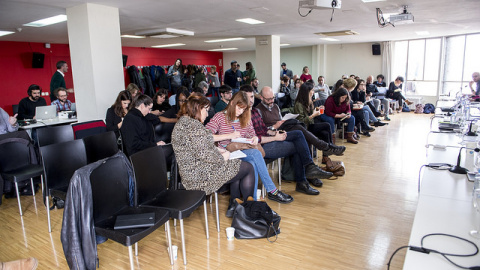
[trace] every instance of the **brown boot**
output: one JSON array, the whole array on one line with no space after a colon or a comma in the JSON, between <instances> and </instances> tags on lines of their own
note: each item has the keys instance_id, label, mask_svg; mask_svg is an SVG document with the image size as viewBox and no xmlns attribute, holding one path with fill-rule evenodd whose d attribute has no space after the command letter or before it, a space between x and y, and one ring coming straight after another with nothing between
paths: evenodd
<instances>
[{"instance_id":1,"label":"brown boot","mask_svg":"<svg viewBox=\"0 0 480 270\"><path fill-rule=\"evenodd\" d=\"M33 270L37 268L38 264L38 260L35 258L31 257L31 258L24 259L8 262L0 263L0 269L5 270Z\"/></svg>"},{"instance_id":2,"label":"brown boot","mask_svg":"<svg viewBox=\"0 0 480 270\"><path fill-rule=\"evenodd\" d=\"M347 142L354 143L352 144L356 144L359 142L353 137L354 133L355 132L347 132Z\"/></svg>"},{"instance_id":3,"label":"brown boot","mask_svg":"<svg viewBox=\"0 0 480 270\"><path fill-rule=\"evenodd\" d=\"M332 135L332 143L335 144L336 144L336 135L334 132Z\"/></svg>"},{"instance_id":4,"label":"brown boot","mask_svg":"<svg viewBox=\"0 0 480 270\"><path fill-rule=\"evenodd\" d=\"M408 106L409 105L413 104L413 102L408 100L405 100L405 104L406 102Z\"/></svg>"}]
</instances>

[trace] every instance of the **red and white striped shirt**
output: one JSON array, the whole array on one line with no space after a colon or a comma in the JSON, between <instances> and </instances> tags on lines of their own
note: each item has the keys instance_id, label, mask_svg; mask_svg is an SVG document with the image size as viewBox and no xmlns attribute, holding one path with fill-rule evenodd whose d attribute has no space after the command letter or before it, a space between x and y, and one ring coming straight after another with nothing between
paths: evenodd
<instances>
[{"instance_id":1,"label":"red and white striped shirt","mask_svg":"<svg viewBox=\"0 0 480 270\"><path fill-rule=\"evenodd\" d=\"M216 113L206 126L206 128L212 131L213 135L220 135L234 133L232 132L236 131L240 132L242 138L253 138L256 134L250 119L248 125L244 128L241 127L239 121L231 122L226 120L226 115L224 111L220 112ZM219 142L220 146L225 148L232 140L224 140Z\"/></svg>"}]
</instances>

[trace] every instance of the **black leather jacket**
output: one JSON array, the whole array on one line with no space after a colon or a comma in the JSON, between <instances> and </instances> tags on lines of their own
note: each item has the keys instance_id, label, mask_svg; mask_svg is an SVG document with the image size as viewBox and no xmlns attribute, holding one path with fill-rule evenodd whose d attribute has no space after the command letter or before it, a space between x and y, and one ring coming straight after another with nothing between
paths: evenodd
<instances>
[{"instance_id":1,"label":"black leather jacket","mask_svg":"<svg viewBox=\"0 0 480 270\"><path fill-rule=\"evenodd\" d=\"M88 269L95 270L98 260L96 245L94 224L93 215L93 204L90 177L91 172L105 161L101 160L85 166L77 170L72 177L68 188L63 217L61 233L61 240L65 256L70 269L80 269L78 270ZM127 158L121 151L109 158L122 158L130 176L130 200L133 204L133 170Z\"/></svg>"}]
</instances>

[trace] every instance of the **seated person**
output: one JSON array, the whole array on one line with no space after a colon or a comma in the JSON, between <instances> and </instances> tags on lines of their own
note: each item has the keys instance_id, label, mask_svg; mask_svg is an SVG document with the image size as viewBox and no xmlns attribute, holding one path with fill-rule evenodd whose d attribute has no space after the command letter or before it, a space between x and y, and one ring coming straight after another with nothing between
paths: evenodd
<instances>
[{"instance_id":1,"label":"seated person","mask_svg":"<svg viewBox=\"0 0 480 270\"><path fill-rule=\"evenodd\" d=\"M370 98L372 100L374 107L378 110L376 111L380 111L380 105L381 103L384 107L384 120L386 121L390 121L390 118L388 117L390 104L389 100L385 98L381 99L376 98L379 91L378 92L378 87L373 82L373 75L372 77L371 75L367 77L366 84L366 99Z\"/></svg>"},{"instance_id":2,"label":"seated person","mask_svg":"<svg viewBox=\"0 0 480 270\"><path fill-rule=\"evenodd\" d=\"M151 113L157 116L159 116L171 108L171 105L168 103L167 98L168 94L168 90L163 88L160 88L155 94L153 98L153 105Z\"/></svg>"},{"instance_id":3,"label":"seated person","mask_svg":"<svg viewBox=\"0 0 480 270\"><path fill-rule=\"evenodd\" d=\"M207 129L203 125L210 104L207 98L201 95L192 94L178 113L179 119L173 131L172 138L172 143L178 165L182 183L186 189L201 190L205 191L207 195L214 193L225 184L229 184L230 190L230 203L227 210L226 217L232 217L235 209L234 199L239 198L243 198L244 200L253 195L256 190L255 183L255 174L254 169L250 163L236 159L229 160L230 153L224 149L215 146L214 141L222 138L214 135ZM235 134L231 134L230 138L238 136L238 132Z\"/></svg>"},{"instance_id":4,"label":"seated person","mask_svg":"<svg viewBox=\"0 0 480 270\"><path fill-rule=\"evenodd\" d=\"M16 114L13 116L9 116L8 113L1 108L0 109L0 135L3 134L10 132L13 132L18 130L17 121L17 114Z\"/></svg>"},{"instance_id":5,"label":"seated person","mask_svg":"<svg viewBox=\"0 0 480 270\"><path fill-rule=\"evenodd\" d=\"M363 106L362 102L359 103L352 100L352 94L355 89L357 85L357 80L350 78L348 78L343 81L344 86L350 94L350 100L351 114L355 117L355 121L357 128L357 132L362 132L365 136L370 137L370 133L368 132L373 132L375 129L369 126L369 114L364 114L364 108L368 106ZM355 134L353 135L358 137L359 139L359 135Z\"/></svg>"},{"instance_id":6,"label":"seated person","mask_svg":"<svg viewBox=\"0 0 480 270\"><path fill-rule=\"evenodd\" d=\"M351 97L353 102L359 104L364 105L363 108L364 114L366 114L366 118L370 120L369 121L374 123L375 127L382 126L386 125L376 118L381 115L372 103L373 102L367 102L366 97L367 99L366 92L366 84L364 80L360 78L357 82L357 86L355 88L351 93Z\"/></svg>"},{"instance_id":7,"label":"seated person","mask_svg":"<svg viewBox=\"0 0 480 270\"><path fill-rule=\"evenodd\" d=\"M121 135L119 131L122 126L124 118L129 111L129 107L131 103L131 96L129 91L125 90L119 93L114 104L108 109L107 109L105 122L107 131L114 131L117 138Z\"/></svg>"},{"instance_id":8,"label":"seated person","mask_svg":"<svg viewBox=\"0 0 480 270\"><path fill-rule=\"evenodd\" d=\"M198 94L201 95L206 96L206 95L208 92L208 85L206 82L203 81L198 84L203 86L201 87L199 86L194 88L193 91L193 92ZM208 115L206 119L204 121L205 126L215 114L215 110L214 109L211 105L211 102L210 105L208 112Z\"/></svg>"},{"instance_id":9,"label":"seated person","mask_svg":"<svg viewBox=\"0 0 480 270\"><path fill-rule=\"evenodd\" d=\"M67 99L68 95L67 91L65 88L61 87L58 87L54 92L57 99L52 102L51 105L56 105L56 107L57 113L61 111L71 111L72 103L71 101Z\"/></svg>"},{"instance_id":10,"label":"seated person","mask_svg":"<svg viewBox=\"0 0 480 270\"><path fill-rule=\"evenodd\" d=\"M300 79L298 78L293 81L295 83L291 84L294 85L289 89L291 89L290 93L290 97L292 102L292 107L294 106L296 98L297 98L300 87L303 83L304 82Z\"/></svg>"},{"instance_id":11,"label":"seated person","mask_svg":"<svg viewBox=\"0 0 480 270\"><path fill-rule=\"evenodd\" d=\"M47 106L46 101L41 95L41 87L35 84L31 84L27 91L28 97L23 98L19 103L18 114L17 119L21 120L26 119L35 119L36 107L41 106Z\"/></svg>"},{"instance_id":12,"label":"seated person","mask_svg":"<svg viewBox=\"0 0 480 270\"><path fill-rule=\"evenodd\" d=\"M401 112L403 105L403 101L404 99L406 104L407 102L407 105L411 105L413 102L410 101L403 96L402 91L402 85L404 81L404 77L398 76L395 80L389 84L389 88L387 92L387 97L394 100L397 100L399 104L398 112Z\"/></svg>"},{"instance_id":13,"label":"seated person","mask_svg":"<svg viewBox=\"0 0 480 270\"><path fill-rule=\"evenodd\" d=\"M133 101L133 107L125 116L122 124L120 130L122 134L122 139L125 146L126 154L131 155L139 151L158 145L164 145L164 141L155 142L153 127L150 121L145 117L150 111L153 105L152 99L146 95L141 94ZM167 158L168 151L164 148L165 153ZM170 155L174 151L170 151Z\"/></svg>"},{"instance_id":14,"label":"seated person","mask_svg":"<svg viewBox=\"0 0 480 270\"><path fill-rule=\"evenodd\" d=\"M278 103L280 107L281 108L288 108L293 106L293 103L291 98L290 95L291 90L289 85L290 79L288 76L283 76L285 77L281 77L281 83L279 87L279 93L283 93L284 94L281 98L280 96L282 95L278 95Z\"/></svg>"},{"instance_id":15,"label":"seated person","mask_svg":"<svg viewBox=\"0 0 480 270\"><path fill-rule=\"evenodd\" d=\"M207 96L208 90L209 90L208 85L205 81L200 81L202 82L199 82L197 87L201 89L204 96Z\"/></svg>"},{"instance_id":16,"label":"seated person","mask_svg":"<svg viewBox=\"0 0 480 270\"><path fill-rule=\"evenodd\" d=\"M321 187L324 183L319 179L332 177L332 173L324 171L314 164L310 154L308 145L302 132L298 130L294 130L289 132L268 130L262 119L258 110L253 107L251 114L252 123L259 141L262 145L265 153L265 158L270 159L276 159L293 155L294 168L296 180L296 191L311 195L318 195L319 191L309 186L308 180L316 187ZM254 91L252 87L244 90L248 97L250 107L254 102Z\"/></svg>"},{"instance_id":17,"label":"seated person","mask_svg":"<svg viewBox=\"0 0 480 270\"><path fill-rule=\"evenodd\" d=\"M373 84L374 84L378 87L386 87L386 83L384 81L384 76L382 74L378 74L380 75L377 75L377 81L373 82Z\"/></svg>"},{"instance_id":18,"label":"seated person","mask_svg":"<svg viewBox=\"0 0 480 270\"><path fill-rule=\"evenodd\" d=\"M132 100L139 94L141 94L141 92L139 88L136 84L132 83L130 83L127 87L127 89L126 90L130 92L132 99Z\"/></svg>"},{"instance_id":19,"label":"seated person","mask_svg":"<svg viewBox=\"0 0 480 270\"><path fill-rule=\"evenodd\" d=\"M264 160L260 151L254 147L258 144L258 138L255 133L250 117L250 108L248 99L246 93L242 91L236 93L232 98L225 110L217 113L206 126L213 134L214 140L218 142L219 147L226 148L231 142L231 140L240 137L250 139L251 145L246 146L251 148L241 151L248 156L242 159L252 164L256 171L259 175L268 193L268 199L283 203L291 203L294 198L278 190L270 177Z\"/></svg>"},{"instance_id":20,"label":"seated person","mask_svg":"<svg viewBox=\"0 0 480 270\"><path fill-rule=\"evenodd\" d=\"M232 97L232 92L233 94L232 88L228 85L223 85L219 87L220 99L215 106L215 112L217 113L224 110L227 106L229 102Z\"/></svg>"},{"instance_id":21,"label":"seated person","mask_svg":"<svg viewBox=\"0 0 480 270\"><path fill-rule=\"evenodd\" d=\"M186 101L190 93L186 87L182 86L177 89L177 92L175 96L175 101L176 99L175 105L172 105L172 107L166 111L161 115L158 116L159 120L164 123L176 123L177 121L177 114L181 107Z\"/></svg>"},{"instance_id":22,"label":"seated person","mask_svg":"<svg viewBox=\"0 0 480 270\"><path fill-rule=\"evenodd\" d=\"M325 100L331 95L331 91L328 85L324 83L325 79L323 76L319 76L318 79L318 86L317 84L314 88L314 93L315 97L314 102L322 100L324 101Z\"/></svg>"},{"instance_id":23,"label":"seated person","mask_svg":"<svg viewBox=\"0 0 480 270\"><path fill-rule=\"evenodd\" d=\"M342 146L338 147L334 144L334 138L330 132L329 125L325 123L319 123L319 127L322 131L316 134L314 134L306 129L298 120L287 120L289 121L282 120L280 109L277 104L274 103L274 97L272 89L266 85L261 91L262 102L255 108L259 111L265 125L272 130L284 130L289 131L296 130L300 130L303 134L309 145L313 145L320 150L325 150L324 155L336 154L341 155L346 148ZM336 152L339 147L341 149L341 153Z\"/></svg>"},{"instance_id":24,"label":"seated person","mask_svg":"<svg viewBox=\"0 0 480 270\"><path fill-rule=\"evenodd\" d=\"M347 141L354 144L359 142L353 137L355 124L355 117L351 115L349 95L348 91L344 88L340 87L328 97L325 103L325 113L320 116L322 120L330 124L331 132L334 133L335 131L335 124L336 120L344 119L348 124L347 127Z\"/></svg>"}]
</instances>

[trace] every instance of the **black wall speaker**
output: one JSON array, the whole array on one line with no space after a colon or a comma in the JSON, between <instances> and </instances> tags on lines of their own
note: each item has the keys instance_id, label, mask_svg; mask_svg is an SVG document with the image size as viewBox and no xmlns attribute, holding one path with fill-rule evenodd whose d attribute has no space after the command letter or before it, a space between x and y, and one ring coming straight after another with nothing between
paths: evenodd
<instances>
[{"instance_id":1,"label":"black wall speaker","mask_svg":"<svg viewBox=\"0 0 480 270\"><path fill-rule=\"evenodd\" d=\"M34 51L32 59L32 68L43 68L44 64L44 59L45 55L42 53L35 53Z\"/></svg>"},{"instance_id":2,"label":"black wall speaker","mask_svg":"<svg viewBox=\"0 0 480 270\"><path fill-rule=\"evenodd\" d=\"M127 59L128 59L128 55L122 55L123 63L123 67L126 67Z\"/></svg>"},{"instance_id":3,"label":"black wall speaker","mask_svg":"<svg viewBox=\"0 0 480 270\"><path fill-rule=\"evenodd\" d=\"M381 55L381 49L380 44L372 44L372 54L375 55Z\"/></svg>"}]
</instances>

